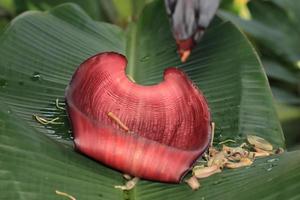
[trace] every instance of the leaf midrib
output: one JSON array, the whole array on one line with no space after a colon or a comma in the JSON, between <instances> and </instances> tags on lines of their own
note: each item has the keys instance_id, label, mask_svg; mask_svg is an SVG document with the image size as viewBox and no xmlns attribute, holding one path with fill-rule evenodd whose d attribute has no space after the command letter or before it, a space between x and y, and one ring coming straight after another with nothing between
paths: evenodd
<instances>
[{"instance_id":1,"label":"leaf midrib","mask_svg":"<svg viewBox=\"0 0 300 200\"><path fill-rule=\"evenodd\" d=\"M126 50L126 54L128 61L126 69L126 73L133 78L135 78L136 74L134 73L136 73L135 69L137 57L137 50L136 52L137 46L138 35L137 30L137 24L133 23L131 23L127 31L127 37Z\"/></svg>"}]
</instances>

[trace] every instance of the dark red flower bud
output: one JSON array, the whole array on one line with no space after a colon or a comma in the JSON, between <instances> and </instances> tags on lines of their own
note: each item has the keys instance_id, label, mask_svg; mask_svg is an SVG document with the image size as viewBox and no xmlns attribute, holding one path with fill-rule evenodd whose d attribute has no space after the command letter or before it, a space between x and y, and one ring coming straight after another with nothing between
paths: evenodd
<instances>
[{"instance_id":1,"label":"dark red flower bud","mask_svg":"<svg viewBox=\"0 0 300 200\"><path fill-rule=\"evenodd\" d=\"M125 173L145 179L168 182L179 182L195 161L208 147L211 138L210 115L205 98L181 70L174 68L167 68L164 73L164 81L156 85L148 86L139 85L129 80L125 73L127 61L125 57L119 54L110 52L98 54L90 58L80 65L73 77L71 82L66 92L66 98L68 106L68 113L72 124L75 145L77 149L88 156Z\"/></svg>"}]
</instances>

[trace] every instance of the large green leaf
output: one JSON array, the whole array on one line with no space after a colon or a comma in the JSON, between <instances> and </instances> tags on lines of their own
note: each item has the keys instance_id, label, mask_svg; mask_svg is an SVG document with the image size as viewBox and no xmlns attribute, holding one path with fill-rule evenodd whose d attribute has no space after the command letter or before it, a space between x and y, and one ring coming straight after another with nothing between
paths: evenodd
<instances>
[{"instance_id":1,"label":"large green leaf","mask_svg":"<svg viewBox=\"0 0 300 200\"><path fill-rule=\"evenodd\" d=\"M275 54L280 57L284 60L290 62L299 67L298 62L300 59L300 51L298 45L300 42L299 37L300 25L299 21L300 17L299 15L300 3L299 1L291 0L277 0L265 1L253 0L249 5L252 14L252 20L243 20L231 14L224 12L220 12L221 15L226 18L231 20L236 23L240 26L248 33L255 37L267 50L271 51Z\"/></svg>"},{"instance_id":2,"label":"large green leaf","mask_svg":"<svg viewBox=\"0 0 300 200\"><path fill-rule=\"evenodd\" d=\"M83 10L89 14L93 19L102 20L108 20L112 18L113 17L109 15L115 11L116 10L108 9L106 10L109 11L111 10L110 14L106 12L102 9L101 8L105 6L109 6L112 4L111 1L93 0L84 0L86 1L78 0L22 0L20 1L26 2L27 6L29 5L29 7L34 7L40 10L47 10L54 6L56 6L60 4L69 2L74 3L82 7Z\"/></svg>"},{"instance_id":3,"label":"large green leaf","mask_svg":"<svg viewBox=\"0 0 300 200\"><path fill-rule=\"evenodd\" d=\"M46 136L38 132L28 125L20 118L16 117L14 111L8 111L4 104L1 104L0 119L0 138L1 142L0 147L0 199L6 200L19 199L60 199L55 193L56 190L73 194L80 199L121 199L123 194L119 191L115 190L111 193L113 185L117 185L122 184L121 174L101 165L97 164L93 161L78 153L75 153L73 149L55 142Z\"/></svg>"},{"instance_id":4,"label":"large green leaf","mask_svg":"<svg viewBox=\"0 0 300 200\"><path fill-rule=\"evenodd\" d=\"M141 0L137 1L133 0L84 0L86 1L78 0L21 0L15 5L23 4L41 10L48 10L52 7L64 3L69 2L74 3L82 7L93 19L105 21L110 22L121 25L122 27L126 27L127 23L131 21L135 21L137 19L145 5L154 0Z\"/></svg>"},{"instance_id":5,"label":"large green leaf","mask_svg":"<svg viewBox=\"0 0 300 200\"><path fill-rule=\"evenodd\" d=\"M79 154L74 152L71 148L58 144L45 136L34 130L24 122L14 116L15 112L8 112L1 104L0 119L1 140L0 151L0 173L1 199L26 199L30 200L37 199L63 199L55 194L56 190L62 191L74 196L78 199L131 199L205 199L249 199L253 198L258 199L273 199L277 197L279 199L286 199L292 197L299 199L298 193L300 174L300 162L299 151L287 153L279 157L274 157L265 159L261 159L249 168L237 170L227 170L208 179L201 181L202 187L199 191L194 192L183 184L178 185L166 184L143 181L129 194L123 194L118 190L114 189L112 185L121 184L121 174L100 165Z\"/></svg>"},{"instance_id":6,"label":"large green leaf","mask_svg":"<svg viewBox=\"0 0 300 200\"><path fill-rule=\"evenodd\" d=\"M142 84L155 84L161 80L164 67L177 66L184 70L203 91L207 98L211 109L213 120L217 123L216 142L228 138L234 139L239 143L243 142L246 134L256 134L268 139L276 146L284 146L282 131L277 119L267 81L255 52L243 34L230 23L221 21L216 19L207 32L202 42L193 52L188 62L184 64L180 64L162 1L157 1L147 7L137 25L132 23L126 33L116 26L93 21L79 8L71 4L65 4L45 13L37 12L29 12L17 17L0 37L0 100L1 104L0 125L0 178L1 198L6 199L61 199L53 191L58 190L74 195L78 199L180 199L219 198L232 199L233 197L250 198L254 188L257 192L256 197L269 198L286 195L282 197L297 197L296 189L299 184L299 158L295 158L298 152L284 154L278 161L263 159L255 163L254 167L246 169L228 171L204 180L202 189L193 193L185 184L175 185L142 181L133 191L123 194L112 186L122 183L121 174L81 155L73 150L65 112L55 107L56 98L63 100L64 90L77 66L88 57L101 51L116 51L127 55L129 62L127 72ZM56 117L64 124L42 126L33 119L33 114L50 119ZM282 187L282 193L277 189Z\"/></svg>"},{"instance_id":7,"label":"large green leaf","mask_svg":"<svg viewBox=\"0 0 300 200\"><path fill-rule=\"evenodd\" d=\"M162 20L164 13L164 9L159 9L159 5L154 4L146 10L140 20L138 25L133 27L129 36L129 44L127 48L127 52L129 63L127 71L138 82L144 84L152 84L156 83L162 79L163 69L168 66L176 66L184 70L206 95L212 112L213 118L217 125L217 135L224 138L244 139L245 134L256 133L268 138L276 144L283 145L283 139L281 129L276 116L272 103L272 98L269 90L267 81L260 64L252 48L245 37L230 23L216 20L213 26L207 31L205 36L200 44L193 52L190 58L190 61L184 64L180 63L176 51L175 44L171 35L167 20ZM156 10L156 14L153 14L153 10Z\"/></svg>"},{"instance_id":8,"label":"large green leaf","mask_svg":"<svg viewBox=\"0 0 300 200\"><path fill-rule=\"evenodd\" d=\"M250 20L243 20L238 17L227 12L221 11L219 15L231 20L243 29L252 39L261 55L265 69L271 84L274 96L277 101L291 106L295 105L299 105L300 101L299 87L300 81L300 53L299 49L300 17L299 13L300 5L300 1L290 0L269 0L267 1L253 0L248 4L251 11L252 19ZM288 141L291 141L295 143L288 142L288 147L300 144L294 138L299 136L299 131L296 125L300 123L300 118L291 120L291 123L286 121L281 123L288 124L283 126L285 135ZM293 118L293 112L286 112L282 109L278 110L279 115L285 117L287 113L291 113L291 118ZM298 108L294 111L298 113Z\"/></svg>"},{"instance_id":9,"label":"large green leaf","mask_svg":"<svg viewBox=\"0 0 300 200\"><path fill-rule=\"evenodd\" d=\"M292 0L276 0L264 1L254 0L249 3L249 7L252 13L252 20L244 20L227 12L220 11L220 15L230 20L239 26L253 38L254 38L263 57L264 63L267 69L267 73L270 79L278 80L282 83L289 83L296 87L299 85L300 63L300 52L298 46L300 41L298 36L300 32L300 15L299 17L300 2Z\"/></svg>"}]
</instances>

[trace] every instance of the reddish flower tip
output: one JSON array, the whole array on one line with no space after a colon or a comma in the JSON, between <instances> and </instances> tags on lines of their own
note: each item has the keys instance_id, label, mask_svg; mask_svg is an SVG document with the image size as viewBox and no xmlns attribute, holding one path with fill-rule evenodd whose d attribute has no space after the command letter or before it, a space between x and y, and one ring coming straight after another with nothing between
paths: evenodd
<instances>
[{"instance_id":1,"label":"reddish flower tip","mask_svg":"<svg viewBox=\"0 0 300 200\"><path fill-rule=\"evenodd\" d=\"M188 38L190 39L182 40L178 40L176 41L177 45L177 50L180 57L182 63L186 62L188 58L190 55L192 49L195 45L195 43L193 39L194 38Z\"/></svg>"},{"instance_id":2,"label":"reddish flower tip","mask_svg":"<svg viewBox=\"0 0 300 200\"><path fill-rule=\"evenodd\" d=\"M80 65L74 75L66 92L66 98L68 106L68 112L71 122L74 135L76 148L83 153L122 172L145 179L168 182L179 182L195 161L207 148L211 139L210 116L208 106L204 97L183 72L176 68L167 68L164 73L164 81L156 85L148 86L139 85L129 80L125 73L127 61L125 57L119 54L111 52L98 54L90 58Z\"/></svg>"}]
</instances>

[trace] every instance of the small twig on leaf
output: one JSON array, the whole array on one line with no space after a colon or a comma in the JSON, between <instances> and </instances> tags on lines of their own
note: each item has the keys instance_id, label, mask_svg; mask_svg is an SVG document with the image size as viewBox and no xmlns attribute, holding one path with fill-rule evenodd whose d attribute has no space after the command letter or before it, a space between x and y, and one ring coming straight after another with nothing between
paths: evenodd
<instances>
[{"instance_id":1,"label":"small twig on leaf","mask_svg":"<svg viewBox=\"0 0 300 200\"><path fill-rule=\"evenodd\" d=\"M236 141L231 139L226 139L228 140L225 140L221 142L217 143L219 144L223 144L231 142L232 143L236 143Z\"/></svg>"},{"instance_id":2,"label":"small twig on leaf","mask_svg":"<svg viewBox=\"0 0 300 200\"><path fill-rule=\"evenodd\" d=\"M56 102L56 108L62 110L67 110L65 108L59 105L59 99L57 97Z\"/></svg>"},{"instance_id":3,"label":"small twig on leaf","mask_svg":"<svg viewBox=\"0 0 300 200\"><path fill-rule=\"evenodd\" d=\"M71 200L76 200L76 198L71 195L64 192L63 192L56 190L55 192L57 195L64 196L70 199Z\"/></svg>"},{"instance_id":4,"label":"small twig on leaf","mask_svg":"<svg viewBox=\"0 0 300 200\"><path fill-rule=\"evenodd\" d=\"M117 189L125 190L129 190L133 189L139 180L139 179L138 177L134 177L134 178L126 182L125 185L121 185L113 186Z\"/></svg>"},{"instance_id":5,"label":"small twig on leaf","mask_svg":"<svg viewBox=\"0 0 300 200\"><path fill-rule=\"evenodd\" d=\"M211 135L212 135L211 139L210 146L213 146L214 135L215 129L215 123L213 122L211 122Z\"/></svg>"},{"instance_id":6,"label":"small twig on leaf","mask_svg":"<svg viewBox=\"0 0 300 200\"><path fill-rule=\"evenodd\" d=\"M64 122L57 122L58 119L59 121L59 117L53 118L55 119L48 120L37 115L33 114L33 117L40 123L44 125L52 124L55 125L64 124Z\"/></svg>"},{"instance_id":7,"label":"small twig on leaf","mask_svg":"<svg viewBox=\"0 0 300 200\"><path fill-rule=\"evenodd\" d=\"M136 83L136 82L131 75L127 74L128 79L134 83Z\"/></svg>"}]
</instances>

